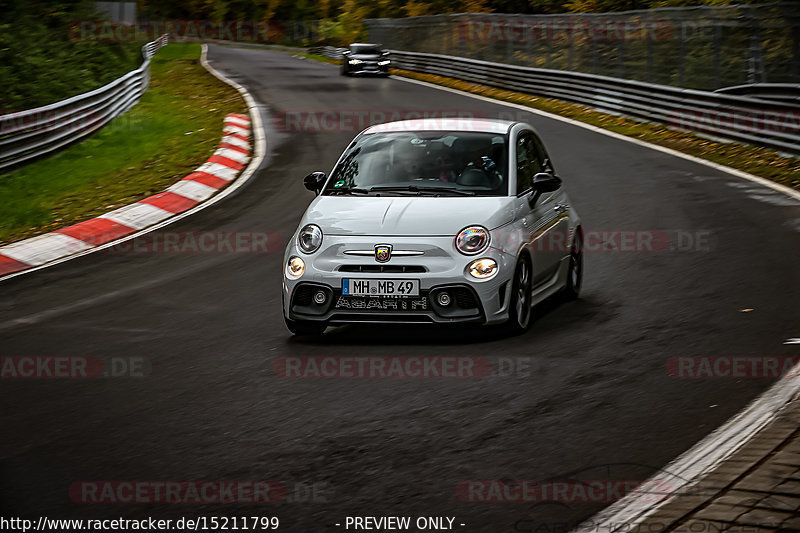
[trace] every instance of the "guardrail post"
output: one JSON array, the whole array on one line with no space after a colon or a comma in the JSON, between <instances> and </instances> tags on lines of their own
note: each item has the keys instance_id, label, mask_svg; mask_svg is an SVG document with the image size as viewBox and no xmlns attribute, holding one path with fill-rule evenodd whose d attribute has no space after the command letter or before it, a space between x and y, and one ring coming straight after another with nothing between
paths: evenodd
<instances>
[{"instance_id":1,"label":"guardrail post","mask_svg":"<svg viewBox=\"0 0 800 533\"><path fill-rule=\"evenodd\" d=\"M800 81L800 24L795 24L793 27L793 42L792 67L792 81Z\"/></svg>"},{"instance_id":2,"label":"guardrail post","mask_svg":"<svg viewBox=\"0 0 800 533\"><path fill-rule=\"evenodd\" d=\"M714 19L714 29L712 45L713 51L713 85L712 89L715 90L721 87L721 57L722 35L722 27L718 19Z\"/></svg>"},{"instance_id":3,"label":"guardrail post","mask_svg":"<svg viewBox=\"0 0 800 533\"><path fill-rule=\"evenodd\" d=\"M793 39L792 48L791 71L791 79L794 83L800 81L800 17L795 16L793 21L792 30L792 41Z\"/></svg>"},{"instance_id":4,"label":"guardrail post","mask_svg":"<svg viewBox=\"0 0 800 533\"><path fill-rule=\"evenodd\" d=\"M684 86L686 50L686 41L687 37L686 26L686 22L681 18L680 25L680 41L679 48L678 71L678 86Z\"/></svg>"}]
</instances>

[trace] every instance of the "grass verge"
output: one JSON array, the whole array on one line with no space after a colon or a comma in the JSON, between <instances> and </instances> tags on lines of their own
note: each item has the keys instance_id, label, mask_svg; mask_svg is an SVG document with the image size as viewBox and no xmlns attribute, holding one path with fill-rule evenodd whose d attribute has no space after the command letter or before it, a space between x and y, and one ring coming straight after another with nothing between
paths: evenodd
<instances>
[{"instance_id":1,"label":"grass verge","mask_svg":"<svg viewBox=\"0 0 800 533\"><path fill-rule=\"evenodd\" d=\"M159 192L184 177L205 161L218 146L221 137L224 116L228 113L247 113L246 105L237 91L209 74L199 62L201 47L198 43L174 43L160 50L151 62L151 86L136 106L87 139L55 155L35 162L0 176L0 245L29 237L85 220Z\"/></svg>"},{"instance_id":2,"label":"grass verge","mask_svg":"<svg viewBox=\"0 0 800 533\"><path fill-rule=\"evenodd\" d=\"M456 89L478 95L526 106L583 122L657 145L665 147L772 180L800 191L800 159L785 157L770 149L735 143L716 142L694 134L670 129L663 125L639 122L622 117L602 113L582 105L484 86L451 78L397 69L393 69L393 74Z\"/></svg>"}]
</instances>

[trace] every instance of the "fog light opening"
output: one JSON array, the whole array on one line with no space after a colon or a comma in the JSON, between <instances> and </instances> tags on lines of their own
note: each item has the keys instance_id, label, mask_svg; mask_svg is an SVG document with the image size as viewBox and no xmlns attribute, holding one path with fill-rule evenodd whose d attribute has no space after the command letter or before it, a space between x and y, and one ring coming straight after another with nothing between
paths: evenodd
<instances>
[{"instance_id":1,"label":"fog light opening","mask_svg":"<svg viewBox=\"0 0 800 533\"><path fill-rule=\"evenodd\" d=\"M315 293L313 298L315 303L319 305L320 305L324 304L327 298L325 293L324 292L320 290Z\"/></svg>"},{"instance_id":2,"label":"fog light opening","mask_svg":"<svg viewBox=\"0 0 800 533\"><path fill-rule=\"evenodd\" d=\"M437 295L437 300L440 306L446 307L450 305L451 301L452 301L450 296L447 292L443 291Z\"/></svg>"}]
</instances>

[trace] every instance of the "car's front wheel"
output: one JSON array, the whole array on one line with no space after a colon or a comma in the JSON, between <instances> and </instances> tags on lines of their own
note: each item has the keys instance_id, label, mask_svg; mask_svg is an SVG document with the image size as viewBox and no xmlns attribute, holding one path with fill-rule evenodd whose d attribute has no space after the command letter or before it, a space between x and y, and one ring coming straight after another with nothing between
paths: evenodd
<instances>
[{"instance_id":1,"label":"car's front wheel","mask_svg":"<svg viewBox=\"0 0 800 533\"><path fill-rule=\"evenodd\" d=\"M313 322L299 321L292 320L285 318L286 327L295 335L300 336L318 336L322 335L326 328L326 325Z\"/></svg>"},{"instance_id":2,"label":"car's front wheel","mask_svg":"<svg viewBox=\"0 0 800 533\"><path fill-rule=\"evenodd\" d=\"M517 263L511 289L511 299L509 307L509 318L506 326L513 333L521 333L529 328L531 317L531 269L530 262L524 257L520 257Z\"/></svg>"}]
</instances>

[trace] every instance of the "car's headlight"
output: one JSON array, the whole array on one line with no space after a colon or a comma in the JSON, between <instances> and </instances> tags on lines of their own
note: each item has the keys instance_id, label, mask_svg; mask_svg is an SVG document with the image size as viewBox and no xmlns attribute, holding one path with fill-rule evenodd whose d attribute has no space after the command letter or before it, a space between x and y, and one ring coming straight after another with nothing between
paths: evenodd
<instances>
[{"instance_id":1,"label":"car's headlight","mask_svg":"<svg viewBox=\"0 0 800 533\"><path fill-rule=\"evenodd\" d=\"M456 247L462 254L469 255L477 254L482 252L489 246L490 240L490 234L488 230L480 226L470 226L460 231L456 238Z\"/></svg>"},{"instance_id":2,"label":"car's headlight","mask_svg":"<svg viewBox=\"0 0 800 533\"><path fill-rule=\"evenodd\" d=\"M285 268L285 274L287 278L294 280L299 279L303 274L305 270L305 263L301 258L296 256L291 256L288 261Z\"/></svg>"},{"instance_id":3,"label":"car's headlight","mask_svg":"<svg viewBox=\"0 0 800 533\"><path fill-rule=\"evenodd\" d=\"M497 273L499 269L498 268L497 262L492 259L487 258L483 258L474 261L468 265L468 271L470 275L477 279L486 280L493 278Z\"/></svg>"},{"instance_id":4,"label":"car's headlight","mask_svg":"<svg viewBox=\"0 0 800 533\"><path fill-rule=\"evenodd\" d=\"M390 60L382 60L384 61L379 61L378 64L379 66L383 66L388 65L390 64Z\"/></svg>"},{"instance_id":5,"label":"car's headlight","mask_svg":"<svg viewBox=\"0 0 800 533\"><path fill-rule=\"evenodd\" d=\"M309 224L304 226L298 235L297 242L299 248L306 253L311 254L317 251L322 244L323 236L322 230L317 226L313 224Z\"/></svg>"},{"instance_id":6,"label":"car's headlight","mask_svg":"<svg viewBox=\"0 0 800 533\"><path fill-rule=\"evenodd\" d=\"M357 59L350 59L349 62L349 64L355 65L360 64L364 61Z\"/></svg>"}]
</instances>

